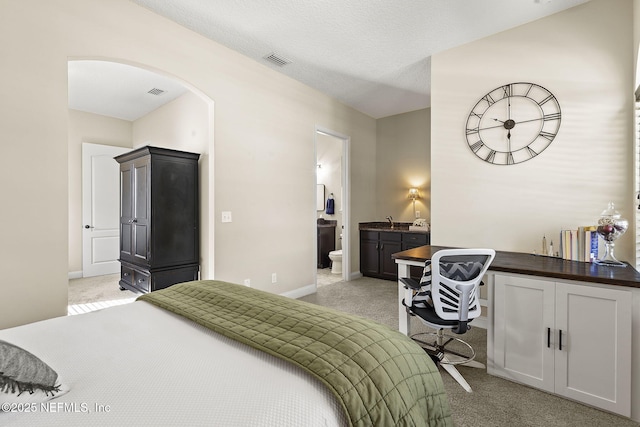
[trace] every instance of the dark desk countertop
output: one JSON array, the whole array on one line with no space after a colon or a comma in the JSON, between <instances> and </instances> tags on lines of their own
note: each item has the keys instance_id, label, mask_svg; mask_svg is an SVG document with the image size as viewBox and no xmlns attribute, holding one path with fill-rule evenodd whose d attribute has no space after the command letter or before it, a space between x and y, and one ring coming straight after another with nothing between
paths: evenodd
<instances>
[{"instance_id":1,"label":"dark desk countertop","mask_svg":"<svg viewBox=\"0 0 640 427\"><path fill-rule=\"evenodd\" d=\"M496 251L496 256L489 269L493 271L561 279L640 288L640 273L628 264L622 267L601 266L594 263L564 260L564 259L514 252ZM423 262L431 257L432 253L442 249L447 249L451 247L433 246L422 246L417 248L411 249L393 254L392 259Z\"/></svg>"}]
</instances>

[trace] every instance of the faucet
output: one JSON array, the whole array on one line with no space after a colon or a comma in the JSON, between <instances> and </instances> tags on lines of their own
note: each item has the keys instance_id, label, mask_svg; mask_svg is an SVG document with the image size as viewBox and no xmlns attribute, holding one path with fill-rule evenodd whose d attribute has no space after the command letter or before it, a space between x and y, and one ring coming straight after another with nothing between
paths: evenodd
<instances>
[{"instance_id":1,"label":"faucet","mask_svg":"<svg viewBox=\"0 0 640 427\"><path fill-rule=\"evenodd\" d=\"M390 226L393 230L394 226L393 220L392 216L387 216L386 218L389 222L390 224Z\"/></svg>"}]
</instances>

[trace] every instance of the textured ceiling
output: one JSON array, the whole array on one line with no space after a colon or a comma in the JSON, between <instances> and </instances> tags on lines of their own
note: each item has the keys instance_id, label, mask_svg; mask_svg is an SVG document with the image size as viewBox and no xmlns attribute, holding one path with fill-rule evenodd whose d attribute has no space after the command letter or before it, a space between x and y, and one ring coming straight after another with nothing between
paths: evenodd
<instances>
[{"instance_id":1,"label":"textured ceiling","mask_svg":"<svg viewBox=\"0 0 640 427\"><path fill-rule=\"evenodd\" d=\"M129 0L304 83L374 118L379 118L430 107L430 61L431 55L541 18L583 3L587 0L254 0ZM69 107L76 109L129 120L135 120L185 92L179 84L156 74L120 64L98 61L71 61L69 67ZM292 62L280 68L263 58L274 52ZM146 93L155 86L168 92L156 98Z\"/></svg>"},{"instance_id":2,"label":"textured ceiling","mask_svg":"<svg viewBox=\"0 0 640 427\"><path fill-rule=\"evenodd\" d=\"M435 53L506 30L586 2L587 0L326 0L319 1L275 0L130 0L325 93L375 118L379 118L423 108L430 106L430 57ZM273 52L293 62L283 67L276 67L262 58Z\"/></svg>"}]
</instances>

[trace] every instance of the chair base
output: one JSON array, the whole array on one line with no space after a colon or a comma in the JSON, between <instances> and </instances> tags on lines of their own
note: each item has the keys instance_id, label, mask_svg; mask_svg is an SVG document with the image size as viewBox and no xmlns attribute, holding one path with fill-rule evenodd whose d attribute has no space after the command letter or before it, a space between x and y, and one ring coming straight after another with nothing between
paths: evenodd
<instances>
[{"instance_id":1,"label":"chair base","mask_svg":"<svg viewBox=\"0 0 640 427\"><path fill-rule=\"evenodd\" d=\"M476 354L472 347L466 342L458 338L444 335L441 329L436 333L420 333L412 335L411 338L419 344L430 356L438 365L443 367L467 392L473 392L470 386L457 369L455 365L462 365L475 368L486 369L485 365L474 360Z\"/></svg>"}]
</instances>

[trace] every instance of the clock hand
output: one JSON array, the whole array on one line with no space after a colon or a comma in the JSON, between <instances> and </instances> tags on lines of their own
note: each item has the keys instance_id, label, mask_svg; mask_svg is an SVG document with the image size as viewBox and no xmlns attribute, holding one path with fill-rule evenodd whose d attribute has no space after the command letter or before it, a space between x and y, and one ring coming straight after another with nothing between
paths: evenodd
<instances>
[{"instance_id":1,"label":"clock hand","mask_svg":"<svg viewBox=\"0 0 640 427\"><path fill-rule=\"evenodd\" d=\"M479 128L479 130L484 130L496 128L500 128L500 127L504 128L504 121L503 124L495 125L496 126L491 126L487 127Z\"/></svg>"},{"instance_id":2,"label":"clock hand","mask_svg":"<svg viewBox=\"0 0 640 427\"><path fill-rule=\"evenodd\" d=\"M542 117L534 119L519 121L514 123L517 124L529 122L543 120L545 119Z\"/></svg>"},{"instance_id":3,"label":"clock hand","mask_svg":"<svg viewBox=\"0 0 640 427\"><path fill-rule=\"evenodd\" d=\"M535 121L544 120L545 119L541 117L541 118L520 121L518 122L514 122L516 121L510 119L505 122L503 122L497 119L492 118L492 120L502 123L503 124L492 126L485 127L478 129L480 130L484 130L502 127L509 129L513 128L516 124L531 122ZM509 126L511 127L506 127Z\"/></svg>"},{"instance_id":4,"label":"clock hand","mask_svg":"<svg viewBox=\"0 0 640 427\"><path fill-rule=\"evenodd\" d=\"M493 120L497 122L503 123L504 125L504 123L505 122L495 118L490 118Z\"/></svg>"}]
</instances>

